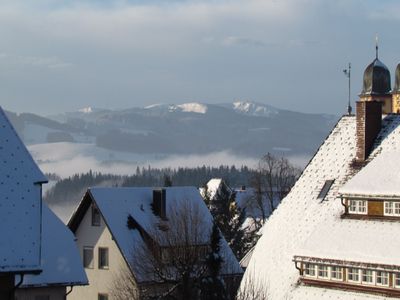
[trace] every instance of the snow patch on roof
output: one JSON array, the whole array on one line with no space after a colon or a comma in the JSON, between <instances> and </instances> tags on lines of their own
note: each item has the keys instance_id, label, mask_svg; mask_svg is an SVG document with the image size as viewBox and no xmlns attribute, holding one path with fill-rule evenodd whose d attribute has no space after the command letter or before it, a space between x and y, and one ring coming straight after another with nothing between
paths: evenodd
<instances>
[{"instance_id":1,"label":"snow patch on roof","mask_svg":"<svg viewBox=\"0 0 400 300\"><path fill-rule=\"evenodd\" d=\"M375 158L365 167L342 187L339 192L346 195L358 195L392 197L400 197L400 152L390 151L388 152L382 153Z\"/></svg>"},{"instance_id":2,"label":"snow patch on roof","mask_svg":"<svg viewBox=\"0 0 400 300\"><path fill-rule=\"evenodd\" d=\"M42 248L41 267L43 271L38 275L25 275L21 288L34 286L61 285L84 285L89 283L82 265L81 257L75 243L73 234L53 212L48 207L44 202L43 204L43 212L42 217L43 221L42 238ZM16 282L20 279L16 277Z\"/></svg>"},{"instance_id":3,"label":"snow patch on roof","mask_svg":"<svg viewBox=\"0 0 400 300\"><path fill-rule=\"evenodd\" d=\"M3 110L0 107L0 163L1 167L0 178L0 218L1 222L0 231L0 272L7 272L40 270L40 247L41 242L40 238L41 226L41 191L40 184L48 181L39 169L6 116Z\"/></svg>"}]
</instances>

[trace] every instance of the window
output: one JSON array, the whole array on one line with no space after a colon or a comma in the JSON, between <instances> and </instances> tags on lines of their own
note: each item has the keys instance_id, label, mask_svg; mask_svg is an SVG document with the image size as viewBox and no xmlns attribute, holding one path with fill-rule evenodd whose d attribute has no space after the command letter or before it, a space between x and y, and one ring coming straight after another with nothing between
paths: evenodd
<instances>
[{"instance_id":1,"label":"window","mask_svg":"<svg viewBox=\"0 0 400 300\"><path fill-rule=\"evenodd\" d=\"M333 266L331 268L331 278L335 280L342 280L343 276L343 269L341 267Z\"/></svg>"},{"instance_id":2,"label":"window","mask_svg":"<svg viewBox=\"0 0 400 300\"><path fill-rule=\"evenodd\" d=\"M396 273L392 276L394 276L394 285L396 288L400 288L400 273Z\"/></svg>"},{"instance_id":3,"label":"window","mask_svg":"<svg viewBox=\"0 0 400 300\"><path fill-rule=\"evenodd\" d=\"M384 203L384 215L393 216L400 216L400 202L386 201Z\"/></svg>"},{"instance_id":4,"label":"window","mask_svg":"<svg viewBox=\"0 0 400 300\"><path fill-rule=\"evenodd\" d=\"M331 187L334 182L334 180L326 180L317 198L318 199L322 201L324 201L326 196L329 191Z\"/></svg>"},{"instance_id":5,"label":"window","mask_svg":"<svg viewBox=\"0 0 400 300\"><path fill-rule=\"evenodd\" d=\"M85 268L89 268L92 269L93 267L93 247L84 247L83 250L83 264Z\"/></svg>"},{"instance_id":6,"label":"window","mask_svg":"<svg viewBox=\"0 0 400 300\"><path fill-rule=\"evenodd\" d=\"M350 213L359 214L367 214L367 201L365 200L350 200L349 211Z\"/></svg>"},{"instance_id":7,"label":"window","mask_svg":"<svg viewBox=\"0 0 400 300\"><path fill-rule=\"evenodd\" d=\"M99 269L108 269L109 267L108 252L108 248L99 248L99 258L98 265Z\"/></svg>"},{"instance_id":8,"label":"window","mask_svg":"<svg viewBox=\"0 0 400 300\"><path fill-rule=\"evenodd\" d=\"M359 276L359 269L355 268L349 268L348 271L348 281L355 282L359 282L360 277Z\"/></svg>"},{"instance_id":9,"label":"window","mask_svg":"<svg viewBox=\"0 0 400 300\"><path fill-rule=\"evenodd\" d=\"M388 286L388 273L386 272L377 271L376 274L376 281L377 285Z\"/></svg>"},{"instance_id":10,"label":"window","mask_svg":"<svg viewBox=\"0 0 400 300\"><path fill-rule=\"evenodd\" d=\"M319 265L318 268L318 277L321 278L328 278L328 267L323 265Z\"/></svg>"},{"instance_id":11,"label":"window","mask_svg":"<svg viewBox=\"0 0 400 300\"><path fill-rule=\"evenodd\" d=\"M373 278L373 271L371 270L362 270L362 281L363 283L372 284L374 283Z\"/></svg>"},{"instance_id":12,"label":"window","mask_svg":"<svg viewBox=\"0 0 400 300\"><path fill-rule=\"evenodd\" d=\"M306 263L304 268L304 272L306 276L314 277L316 274L315 272L316 266L317 265Z\"/></svg>"},{"instance_id":13,"label":"window","mask_svg":"<svg viewBox=\"0 0 400 300\"><path fill-rule=\"evenodd\" d=\"M92 226L100 226L100 220L101 220L100 216L100 212L99 212L98 208L93 205L92 208Z\"/></svg>"},{"instance_id":14,"label":"window","mask_svg":"<svg viewBox=\"0 0 400 300\"><path fill-rule=\"evenodd\" d=\"M98 300L108 300L108 294L98 294Z\"/></svg>"}]
</instances>

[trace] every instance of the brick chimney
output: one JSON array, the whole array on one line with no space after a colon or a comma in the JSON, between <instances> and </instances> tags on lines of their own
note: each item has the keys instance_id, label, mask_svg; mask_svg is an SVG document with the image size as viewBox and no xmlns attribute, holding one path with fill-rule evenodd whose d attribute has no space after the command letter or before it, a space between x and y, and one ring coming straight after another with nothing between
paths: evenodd
<instances>
[{"instance_id":1,"label":"brick chimney","mask_svg":"<svg viewBox=\"0 0 400 300\"><path fill-rule=\"evenodd\" d=\"M153 200L152 207L155 215L159 216L160 218L165 220L166 218L166 190L164 189L154 189L153 192Z\"/></svg>"},{"instance_id":2,"label":"brick chimney","mask_svg":"<svg viewBox=\"0 0 400 300\"><path fill-rule=\"evenodd\" d=\"M382 120L382 102L378 101L371 100L369 101L357 101L356 104L356 162L364 162L368 157L372 149L375 139L379 133L381 128Z\"/></svg>"}]
</instances>

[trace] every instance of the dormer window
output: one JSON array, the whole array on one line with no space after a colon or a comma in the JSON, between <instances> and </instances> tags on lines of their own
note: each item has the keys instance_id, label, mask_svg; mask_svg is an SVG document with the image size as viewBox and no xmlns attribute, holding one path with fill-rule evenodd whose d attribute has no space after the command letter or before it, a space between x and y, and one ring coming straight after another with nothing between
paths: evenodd
<instances>
[{"instance_id":1,"label":"dormer window","mask_svg":"<svg viewBox=\"0 0 400 300\"><path fill-rule=\"evenodd\" d=\"M386 201L384 203L384 215L391 216L400 216L400 202Z\"/></svg>"},{"instance_id":2,"label":"dormer window","mask_svg":"<svg viewBox=\"0 0 400 300\"><path fill-rule=\"evenodd\" d=\"M91 222L92 226L100 226L101 219L99 209L95 206L93 204L92 209L92 218Z\"/></svg>"},{"instance_id":3,"label":"dormer window","mask_svg":"<svg viewBox=\"0 0 400 300\"><path fill-rule=\"evenodd\" d=\"M355 214L367 214L367 201L365 200L350 200L349 203L349 212Z\"/></svg>"}]
</instances>

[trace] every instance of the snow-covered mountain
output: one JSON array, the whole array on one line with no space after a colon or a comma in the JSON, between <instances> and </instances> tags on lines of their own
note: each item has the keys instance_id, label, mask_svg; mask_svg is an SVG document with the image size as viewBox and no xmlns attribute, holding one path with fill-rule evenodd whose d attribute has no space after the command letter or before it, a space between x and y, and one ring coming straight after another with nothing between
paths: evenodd
<instances>
[{"instance_id":1,"label":"snow-covered mountain","mask_svg":"<svg viewBox=\"0 0 400 300\"><path fill-rule=\"evenodd\" d=\"M337 116L322 114L308 114L278 109L269 105L245 101L237 101L233 103L217 104L207 104L195 102L176 104L158 104L142 107L119 110L108 110L90 107L86 107L74 112L68 112L46 118L32 114L18 114L8 113L24 142L30 145L60 142L91 144L101 149L149 155L174 155L205 154L224 151L244 156L257 158L268 152L291 155L309 155L314 152L318 146L328 133L333 124L337 120Z\"/></svg>"}]
</instances>

